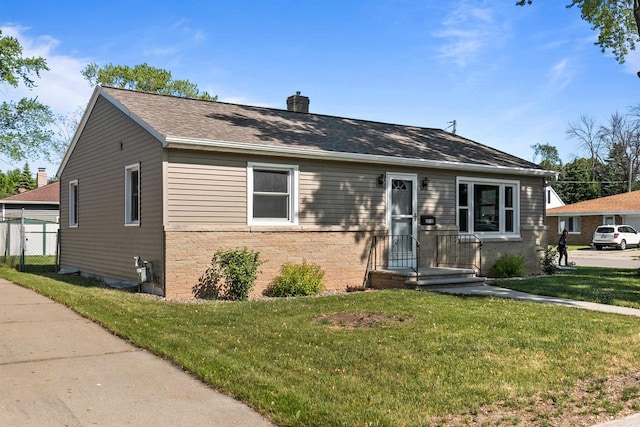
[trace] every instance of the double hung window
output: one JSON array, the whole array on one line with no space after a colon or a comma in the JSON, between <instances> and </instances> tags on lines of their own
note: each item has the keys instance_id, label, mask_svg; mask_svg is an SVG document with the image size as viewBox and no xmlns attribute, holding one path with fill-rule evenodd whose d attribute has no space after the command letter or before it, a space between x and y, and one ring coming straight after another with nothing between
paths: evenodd
<instances>
[{"instance_id":1,"label":"double hung window","mask_svg":"<svg viewBox=\"0 0 640 427\"><path fill-rule=\"evenodd\" d=\"M130 226L136 226L140 224L140 163L127 166L125 169L125 225Z\"/></svg>"},{"instance_id":2,"label":"double hung window","mask_svg":"<svg viewBox=\"0 0 640 427\"><path fill-rule=\"evenodd\" d=\"M294 165L284 165L253 163L248 163L247 172L248 224L276 224L297 224L298 220L297 193L298 167Z\"/></svg>"},{"instance_id":3,"label":"double hung window","mask_svg":"<svg viewBox=\"0 0 640 427\"><path fill-rule=\"evenodd\" d=\"M78 222L79 218L78 214L79 202L79 189L78 180L74 180L69 183L69 227L78 227Z\"/></svg>"}]
</instances>

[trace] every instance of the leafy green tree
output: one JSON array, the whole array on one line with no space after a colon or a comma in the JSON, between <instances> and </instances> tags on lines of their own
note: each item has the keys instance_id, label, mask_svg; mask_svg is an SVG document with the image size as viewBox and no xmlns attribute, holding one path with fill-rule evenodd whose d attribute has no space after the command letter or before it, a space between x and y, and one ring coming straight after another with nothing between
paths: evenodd
<instances>
[{"instance_id":1,"label":"leafy green tree","mask_svg":"<svg viewBox=\"0 0 640 427\"><path fill-rule=\"evenodd\" d=\"M0 171L0 198L4 198L18 193L19 191L21 179L23 181L22 188L35 188L36 184L36 180L31 176L31 172L28 164L25 164L22 170L17 168L6 172L7 173Z\"/></svg>"},{"instance_id":2,"label":"leafy green tree","mask_svg":"<svg viewBox=\"0 0 640 427\"><path fill-rule=\"evenodd\" d=\"M598 33L598 38L595 44L599 46L603 54L607 49L611 51L619 63L624 63L626 55L633 50L640 34L640 0L572 0L566 6L567 8L578 7L581 13L581 18L590 24ZM533 4L533 0L518 0L515 4L520 6Z\"/></svg>"},{"instance_id":3,"label":"leafy green tree","mask_svg":"<svg viewBox=\"0 0 640 427\"><path fill-rule=\"evenodd\" d=\"M534 149L534 161L535 163L539 157L541 161L537 164L547 170L560 171L562 167L562 161L559 155L558 151L556 147L549 144L535 144L530 147Z\"/></svg>"},{"instance_id":4,"label":"leafy green tree","mask_svg":"<svg viewBox=\"0 0 640 427\"><path fill-rule=\"evenodd\" d=\"M177 80L173 79L171 72L163 69L152 67L145 63L133 67L109 64L103 67L99 67L96 63L90 63L82 72L83 76L93 85L102 85L120 88L124 88L144 92L215 101L217 100L217 96L213 96L206 92L199 89L196 84L192 83L187 80Z\"/></svg>"},{"instance_id":5,"label":"leafy green tree","mask_svg":"<svg viewBox=\"0 0 640 427\"><path fill-rule=\"evenodd\" d=\"M41 103L35 98L23 98L18 101L4 101L0 106L0 152L15 160L19 160L29 157L44 157L49 159L54 144L53 139L53 133L50 127L55 121L54 117L49 107ZM16 38L8 36L3 36L0 29L0 83L5 83L13 87L18 87L21 83L28 88L32 88L36 85L33 76L40 77L40 72L48 70L45 59L38 57L23 58L22 47Z\"/></svg>"},{"instance_id":6,"label":"leafy green tree","mask_svg":"<svg viewBox=\"0 0 640 427\"><path fill-rule=\"evenodd\" d=\"M570 204L601 197L601 189L599 181L593 181L591 171L592 163L590 159L582 158L578 158L573 161L564 165L560 173L555 189L559 196L565 203Z\"/></svg>"}]
</instances>

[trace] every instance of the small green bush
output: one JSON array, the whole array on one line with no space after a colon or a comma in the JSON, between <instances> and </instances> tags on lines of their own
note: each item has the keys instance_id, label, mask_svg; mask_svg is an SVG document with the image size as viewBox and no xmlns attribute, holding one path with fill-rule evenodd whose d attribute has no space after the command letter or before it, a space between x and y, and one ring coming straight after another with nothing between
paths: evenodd
<instances>
[{"instance_id":1,"label":"small green bush","mask_svg":"<svg viewBox=\"0 0 640 427\"><path fill-rule=\"evenodd\" d=\"M199 280L198 284L191 289L197 298L212 299L225 299L237 301L247 299L257 277L258 268L262 262L259 259L259 252L250 251L245 247L244 249L226 250L218 250L212 258L211 265Z\"/></svg>"},{"instance_id":2,"label":"small green bush","mask_svg":"<svg viewBox=\"0 0 640 427\"><path fill-rule=\"evenodd\" d=\"M323 281L325 272L317 265L309 264L305 261L301 264L286 263L281 268L280 275L274 279L273 283L269 285L264 294L268 296L277 297L304 296L313 295L321 292L324 288Z\"/></svg>"},{"instance_id":3,"label":"small green bush","mask_svg":"<svg viewBox=\"0 0 640 427\"><path fill-rule=\"evenodd\" d=\"M491 270L491 277L504 278L520 277L524 276L526 269L526 261L523 255L516 255L505 253L496 262Z\"/></svg>"},{"instance_id":4,"label":"small green bush","mask_svg":"<svg viewBox=\"0 0 640 427\"><path fill-rule=\"evenodd\" d=\"M549 244L543 251L543 255L540 261L542 270L547 274L551 275L556 273L558 269L556 263L557 247Z\"/></svg>"}]
</instances>

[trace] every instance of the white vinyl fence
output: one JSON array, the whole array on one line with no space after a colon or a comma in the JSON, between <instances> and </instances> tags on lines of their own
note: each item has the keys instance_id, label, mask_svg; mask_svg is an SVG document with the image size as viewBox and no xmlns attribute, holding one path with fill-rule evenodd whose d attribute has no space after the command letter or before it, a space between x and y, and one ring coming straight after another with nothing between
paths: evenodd
<instances>
[{"instance_id":1,"label":"white vinyl fence","mask_svg":"<svg viewBox=\"0 0 640 427\"><path fill-rule=\"evenodd\" d=\"M3 261L8 264L19 267L21 272L32 266L41 266L41 268L54 270L57 264L58 248L58 238L59 224L39 220L19 219L0 222L0 247Z\"/></svg>"}]
</instances>

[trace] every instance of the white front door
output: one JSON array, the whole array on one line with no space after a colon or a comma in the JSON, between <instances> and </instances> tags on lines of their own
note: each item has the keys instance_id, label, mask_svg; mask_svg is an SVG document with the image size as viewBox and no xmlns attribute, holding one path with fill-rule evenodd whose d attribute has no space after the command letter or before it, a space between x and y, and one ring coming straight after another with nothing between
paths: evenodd
<instances>
[{"instance_id":1,"label":"white front door","mask_svg":"<svg viewBox=\"0 0 640 427\"><path fill-rule=\"evenodd\" d=\"M416 268L416 264L417 218L417 176L413 174L388 173L386 181L387 201L387 222L389 233L389 268Z\"/></svg>"}]
</instances>

